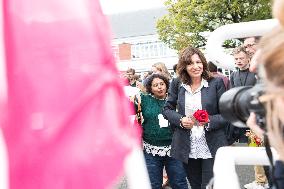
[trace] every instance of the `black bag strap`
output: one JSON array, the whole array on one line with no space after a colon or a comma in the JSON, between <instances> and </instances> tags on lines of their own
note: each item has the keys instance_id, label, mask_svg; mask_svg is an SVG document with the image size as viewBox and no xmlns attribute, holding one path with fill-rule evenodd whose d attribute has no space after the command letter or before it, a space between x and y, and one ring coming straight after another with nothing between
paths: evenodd
<instances>
[{"instance_id":1,"label":"black bag strap","mask_svg":"<svg viewBox=\"0 0 284 189\"><path fill-rule=\"evenodd\" d=\"M134 102L136 106L136 117L137 121L141 126L142 122L142 117L141 113L142 109L141 106L141 96L139 95L135 95L134 100Z\"/></svg>"},{"instance_id":2,"label":"black bag strap","mask_svg":"<svg viewBox=\"0 0 284 189\"><path fill-rule=\"evenodd\" d=\"M265 148L269 161L269 162L271 166L271 175L272 183L274 184L275 188L275 189L279 189L278 183L277 183L275 178L274 176L275 168L274 164L273 157L272 153L271 148L267 134L264 134L264 142Z\"/></svg>"},{"instance_id":3,"label":"black bag strap","mask_svg":"<svg viewBox=\"0 0 284 189\"><path fill-rule=\"evenodd\" d=\"M135 94L134 101L137 106L137 113L140 113L141 111L141 99L140 95L136 95Z\"/></svg>"}]
</instances>

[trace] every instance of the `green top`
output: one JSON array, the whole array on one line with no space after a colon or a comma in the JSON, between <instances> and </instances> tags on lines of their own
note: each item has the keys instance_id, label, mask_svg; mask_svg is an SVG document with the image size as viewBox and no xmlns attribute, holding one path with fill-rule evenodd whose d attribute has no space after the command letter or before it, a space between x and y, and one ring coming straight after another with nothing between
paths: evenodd
<instances>
[{"instance_id":1,"label":"green top","mask_svg":"<svg viewBox=\"0 0 284 189\"><path fill-rule=\"evenodd\" d=\"M132 87L136 87L136 81L132 84L129 85Z\"/></svg>"},{"instance_id":2,"label":"green top","mask_svg":"<svg viewBox=\"0 0 284 189\"><path fill-rule=\"evenodd\" d=\"M143 117L144 120L142 124L143 130L143 140L148 143L155 146L167 146L171 144L172 137L172 133L170 127L164 127L160 128L158 116L161 112L166 100L161 100L156 98L151 95L147 94L141 94L141 109Z\"/></svg>"}]
</instances>

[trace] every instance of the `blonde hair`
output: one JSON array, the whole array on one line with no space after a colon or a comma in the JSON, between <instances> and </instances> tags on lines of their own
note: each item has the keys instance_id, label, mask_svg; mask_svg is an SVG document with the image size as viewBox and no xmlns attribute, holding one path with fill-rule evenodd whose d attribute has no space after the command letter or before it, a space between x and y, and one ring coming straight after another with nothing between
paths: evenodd
<instances>
[{"instance_id":1,"label":"blonde hair","mask_svg":"<svg viewBox=\"0 0 284 189\"><path fill-rule=\"evenodd\" d=\"M273 16L279 20L280 21L280 25L276 27L270 32L268 33L261 39L260 44L261 53L259 57L260 62L263 63L267 81L277 87L284 87L284 31L284 1L282 0L274 0L273 5Z\"/></svg>"},{"instance_id":2,"label":"blonde hair","mask_svg":"<svg viewBox=\"0 0 284 189\"><path fill-rule=\"evenodd\" d=\"M280 123L280 118L282 114L280 109L276 107L275 94L279 94L283 95L284 87L284 27L284 0L274 0L273 9L273 13L274 17L278 19L281 25L276 27L262 38L259 46L261 50L259 57L260 63L264 66L265 75L264 79L266 80L267 87L267 92L272 94L273 99L270 96L270 100L267 100L265 105L266 107L266 112L267 128L279 128L284 126Z\"/></svg>"},{"instance_id":3,"label":"blonde hair","mask_svg":"<svg viewBox=\"0 0 284 189\"><path fill-rule=\"evenodd\" d=\"M284 91L284 32L284 28L280 26L276 26L271 32L267 34L261 39L260 44L261 53L259 57L260 62L264 66L265 75L264 79L265 79L267 86L267 90L268 94L271 93L274 98L270 98L266 103L266 110L267 128L278 127L280 126L280 118L281 114L279 108L275 108L276 101L275 94L279 94L279 89ZM284 92L280 92L282 94Z\"/></svg>"},{"instance_id":4,"label":"blonde hair","mask_svg":"<svg viewBox=\"0 0 284 189\"><path fill-rule=\"evenodd\" d=\"M154 67L160 72L162 72L160 73L167 77L167 79L171 79L171 76L167 68L164 63L160 62L158 62L152 65L152 67Z\"/></svg>"},{"instance_id":5,"label":"blonde hair","mask_svg":"<svg viewBox=\"0 0 284 189\"><path fill-rule=\"evenodd\" d=\"M273 7L273 16L279 20L283 27L284 27L284 1L282 0L274 0Z\"/></svg>"},{"instance_id":6,"label":"blonde hair","mask_svg":"<svg viewBox=\"0 0 284 189\"><path fill-rule=\"evenodd\" d=\"M275 27L270 33L267 34L261 39L260 44L261 53L259 59L261 62L263 64L266 78L269 82L274 84L275 86L282 87L284 88L284 28L279 26Z\"/></svg>"},{"instance_id":7,"label":"blonde hair","mask_svg":"<svg viewBox=\"0 0 284 189\"><path fill-rule=\"evenodd\" d=\"M247 52L245 47L242 45L240 46L239 46L233 49L232 54L233 55L239 54L241 52L245 53L249 58L250 56L248 52Z\"/></svg>"}]
</instances>

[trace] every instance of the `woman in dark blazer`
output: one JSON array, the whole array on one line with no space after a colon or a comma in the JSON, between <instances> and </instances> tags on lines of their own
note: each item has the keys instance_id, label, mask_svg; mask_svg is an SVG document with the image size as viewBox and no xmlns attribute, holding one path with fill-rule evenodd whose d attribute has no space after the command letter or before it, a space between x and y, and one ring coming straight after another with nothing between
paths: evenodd
<instances>
[{"instance_id":1,"label":"woman in dark blazer","mask_svg":"<svg viewBox=\"0 0 284 189\"><path fill-rule=\"evenodd\" d=\"M226 146L227 142L225 134L225 128L229 123L224 120L220 114L218 104L220 97L225 91L225 87L221 78L216 78L212 77L209 71L207 62L203 54L198 48L188 47L181 52L177 68L178 78L173 80L170 87L167 101L164 107L163 112L164 117L169 121L174 132L171 147L171 156L183 162L192 189L204 189L213 175L213 169L214 157L218 148L222 146ZM199 109L206 110L209 115L209 122L200 124L195 121L192 117L192 114Z\"/></svg>"}]
</instances>

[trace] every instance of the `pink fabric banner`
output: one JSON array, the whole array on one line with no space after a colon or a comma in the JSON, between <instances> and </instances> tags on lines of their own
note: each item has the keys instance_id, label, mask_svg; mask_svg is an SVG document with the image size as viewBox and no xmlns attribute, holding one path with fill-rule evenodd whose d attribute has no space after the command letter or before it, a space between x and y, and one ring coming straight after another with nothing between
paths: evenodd
<instances>
[{"instance_id":1,"label":"pink fabric banner","mask_svg":"<svg viewBox=\"0 0 284 189\"><path fill-rule=\"evenodd\" d=\"M11 189L69 189L110 188L123 170L123 161L131 149L133 144L139 141L138 132L129 125L128 117L130 110L128 102L124 95L115 66L110 44L110 32L105 18L102 13L98 0L3 0L4 26L8 91L7 113L3 130L8 149L10 186Z\"/></svg>"}]
</instances>

